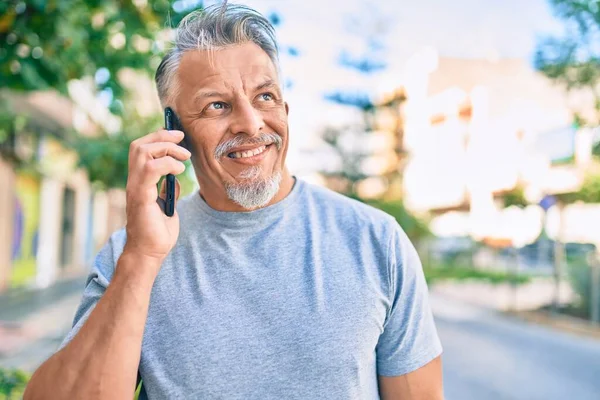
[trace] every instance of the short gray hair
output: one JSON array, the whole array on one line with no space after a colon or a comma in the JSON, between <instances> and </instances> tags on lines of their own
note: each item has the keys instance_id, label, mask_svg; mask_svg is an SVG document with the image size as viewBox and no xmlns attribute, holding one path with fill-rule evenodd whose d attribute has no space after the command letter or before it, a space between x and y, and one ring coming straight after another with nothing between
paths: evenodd
<instances>
[{"instance_id":1,"label":"short gray hair","mask_svg":"<svg viewBox=\"0 0 600 400\"><path fill-rule=\"evenodd\" d=\"M262 15L251 8L241 5L228 4L225 0L223 4L214 4L202 10L198 10L190 13L182 20L177 28L175 41L172 49L165 55L157 69L155 77L159 98L163 107L174 105L174 100L178 93L177 70L183 54L189 51L200 50L207 50L212 51L230 46L252 42L259 46L270 58L279 74L278 48L273 25Z\"/></svg>"}]
</instances>

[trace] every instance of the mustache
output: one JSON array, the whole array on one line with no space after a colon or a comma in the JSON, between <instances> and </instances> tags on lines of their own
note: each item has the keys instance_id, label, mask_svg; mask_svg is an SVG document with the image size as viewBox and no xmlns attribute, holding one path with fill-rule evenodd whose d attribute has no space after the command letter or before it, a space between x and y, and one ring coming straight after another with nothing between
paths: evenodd
<instances>
[{"instance_id":1,"label":"mustache","mask_svg":"<svg viewBox=\"0 0 600 400\"><path fill-rule=\"evenodd\" d=\"M235 147L247 145L265 145L274 144L277 146L277 150L280 150L282 145L282 138L278 135L274 133L263 133L256 137L250 138L243 136L237 136L218 145L214 152L215 159L219 159L229 153Z\"/></svg>"}]
</instances>

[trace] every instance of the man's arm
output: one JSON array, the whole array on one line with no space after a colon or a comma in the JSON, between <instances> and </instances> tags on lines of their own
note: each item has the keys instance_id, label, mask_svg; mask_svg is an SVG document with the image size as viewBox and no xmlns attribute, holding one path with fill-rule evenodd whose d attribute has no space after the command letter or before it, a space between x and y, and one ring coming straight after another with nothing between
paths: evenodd
<instances>
[{"instance_id":1,"label":"man's arm","mask_svg":"<svg viewBox=\"0 0 600 400\"><path fill-rule=\"evenodd\" d=\"M390 280L390 307L376 349L380 396L385 400L443 400L442 365L441 358L442 350L429 301L428 289L420 260L416 250L401 227L396 227L392 235L388 253Z\"/></svg>"},{"instance_id":2,"label":"man's arm","mask_svg":"<svg viewBox=\"0 0 600 400\"><path fill-rule=\"evenodd\" d=\"M94 278L88 282L91 294L87 300L92 302L84 306L93 309L79 330L67 345L48 360L35 372L26 389L24 396L25 400L50 399L133 399L141 352L143 334L149 306L152 287L162 262L176 243L179 232L179 218L176 212L172 217L167 217L157 202L157 184L163 175L181 173L186 169L182 162L191 156L190 152L177 145L183 136L183 132L161 130L136 140L130 145L128 178L126 192L126 210L127 214L126 243L116 266L110 284L96 276L102 289L94 288ZM114 259L109 262L97 256L98 269L112 267L115 263Z\"/></svg>"},{"instance_id":3,"label":"man's arm","mask_svg":"<svg viewBox=\"0 0 600 400\"><path fill-rule=\"evenodd\" d=\"M388 377L384 376L379 376L379 391L381 400L444 400L443 390L442 367L441 356L435 359L424 366L412 372L399 376Z\"/></svg>"},{"instance_id":4,"label":"man's arm","mask_svg":"<svg viewBox=\"0 0 600 400\"><path fill-rule=\"evenodd\" d=\"M124 253L119 260L112 282L79 332L70 343L44 363L34 374L25 392L24 399L73 399L78 398L133 399L144 329L154 277L151 271L157 269L156 260L142 258Z\"/></svg>"}]
</instances>

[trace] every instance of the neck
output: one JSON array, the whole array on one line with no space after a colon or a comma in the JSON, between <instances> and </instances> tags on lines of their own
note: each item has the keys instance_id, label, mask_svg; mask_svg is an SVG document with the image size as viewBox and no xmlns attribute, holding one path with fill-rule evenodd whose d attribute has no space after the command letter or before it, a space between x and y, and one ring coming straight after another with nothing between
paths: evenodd
<instances>
[{"instance_id":1,"label":"neck","mask_svg":"<svg viewBox=\"0 0 600 400\"><path fill-rule=\"evenodd\" d=\"M228 198L224 188L221 186L215 190L211 190L210 184L202 184L202 181L199 176L200 186L200 195L209 206L215 210L229 212L245 212L249 210L242 207ZM284 199L292 190L294 183L294 179L286 168L284 168L278 192L271 200L271 201L261 208L263 208L275 204Z\"/></svg>"}]
</instances>

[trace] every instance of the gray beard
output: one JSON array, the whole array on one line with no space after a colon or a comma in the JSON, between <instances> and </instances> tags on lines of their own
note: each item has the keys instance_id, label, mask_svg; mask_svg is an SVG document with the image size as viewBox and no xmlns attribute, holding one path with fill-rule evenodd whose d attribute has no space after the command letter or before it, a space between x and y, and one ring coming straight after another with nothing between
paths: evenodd
<instances>
[{"instance_id":1,"label":"gray beard","mask_svg":"<svg viewBox=\"0 0 600 400\"><path fill-rule=\"evenodd\" d=\"M239 183L232 184L226 183L225 188L229 199L247 210L251 210L265 206L273 199L278 192L281 180L281 172L277 172L270 177L265 179L251 179L247 182L243 181Z\"/></svg>"}]
</instances>

